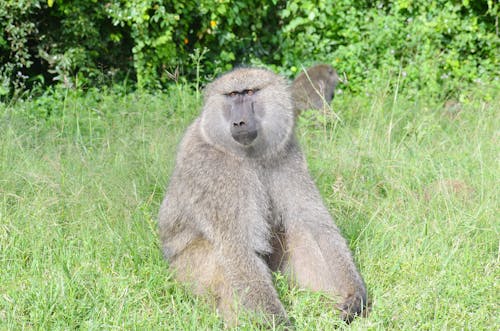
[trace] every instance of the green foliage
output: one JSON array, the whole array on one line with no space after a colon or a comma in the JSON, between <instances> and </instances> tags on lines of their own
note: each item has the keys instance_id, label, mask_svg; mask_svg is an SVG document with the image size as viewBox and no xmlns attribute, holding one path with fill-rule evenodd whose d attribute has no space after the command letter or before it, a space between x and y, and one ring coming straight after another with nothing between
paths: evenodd
<instances>
[{"instance_id":1,"label":"green foliage","mask_svg":"<svg viewBox=\"0 0 500 331\"><path fill-rule=\"evenodd\" d=\"M147 86L156 87L160 82L165 81L166 77L160 75L160 70L173 65L177 55L175 42L173 39L175 21L179 19L179 15L171 12L171 9L164 5L153 0L145 1L116 1L111 3L107 11L112 18L115 25L127 26L130 30L134 43L132 50L138 85L141 87Z\"/></svg>"},{"instance_id":2,"label":"green foliage","mask_svg":"<svg viewBox=\"0 0 500 331\"><path fill-rule=\"evenodd\" d=\"M131 68L130 36L128 32L113 25L106 13L106 2L81 0L75 1L58 0L54 1L28 0L17 1L9 0L0 0L0 63L2 67L0 78L3 83L0 88L0 96L21 91L27 87L56 83L69 87L83 87L102 84L112 79L120 81L126 76Z\"/></svg>"},{"instance_id":3,"label":"green foliage","mask_svg":"<svg viewBox=\"0 0 500 331\"><path fill-rule=\"evenodd\" d=\"M18 88L23 87L23 83L28 77L22 71L23 68L30 68L33 63L28 44L29 40L39 32L35 24L28 19L40 6L40 1L31 1L27 0L15 1L0 0L0 31L3 31L0 35L0 97L9 94L11 87Z\"/></svg>"},{"instance_id":4,"label":"green foliage","mask_svg":"<svg viewBox=\"0 0 500 331\"><path fill-rule=\"evenodd\" d=\"M302 63L308 64L319 59L332 64L340 71L346 73L352 90L357 91L362 87L362 82L389 73L400 74L399 87L409 87L421 92L431 92L446 97L446 93L457 92L465 85L472 82L481 84L496 77L500 69L498 61L499 37L495 27L495 22L498 18L498 4L491 1L478 1L473 5L468 2L430 1L400 1L354 2L349 0L333 1L322 1L314 5L309 1L289 1L286 9L281 12L281 16L285 21L282 37L282 50L279 65L296 71L296 66Z\"/></svg>"},{"instance_id":5,"label":"green foliage","mask_svg":"<svg viewBox=\"0 0 500 331\"><path fill-rule=\"evenodd\" d=\"M464 85L491 82L498 85L500 39L498 33L499 3L491 0L474 1L420 0L366 1L338 0L315 1L307 0L267 0L256 2L219 0L183 1L159 0L142 0L78 1L0 0L0 65L0 97L13 89L40 83L61 83L66 86L98 86L110 81L121 81L130 75L140 88L158 89L178 80L203 82L236 65L251 64L270 66L290 77L295 76L302 67L318 62L330 63L345 75L349 83L346 88L357 94L368 81L399 75L392 88L411 88L420 93L431 93L444 98L458 98Z\"/></svg>"},{"instance_id":6,"label":"green foliage","mask_svg":"<svg viewBox=\"0 0 500 331\"><path fill-rule=\"evenodd\" d=\"M207 75L211 77L223 70L230 69L234 63L248 63L253 58L265 58L271 55L267 47L278 42L279 22L276 13L282 5L277 5L275 1L263 1L260 5L243 1L216 1L212 0L194 1L173 1L138 0L134 1L115 1L108 7L108 13L113 19L114 24L129 27L134 41L133 54L139 87L164 85L169 79L169 73L179 66L188 78L193 78L196 69L190 55L201 49L209 49L202 66L206 71Z\"/></svg>"},{"instance_id":7,"label":"green foliage","mask_svg":"<svg viewBox=\"0 0 500 331\"><path fill-rule=\"evenodd\" d=\"M56 0L51 8L44 7L34 19L42 28L43 42L38 45L38 57L43 65L47 66L53 80L63 83L66 87L93 85L97 83L102 83L102 79L106 76L112 78L117 72L121 71L118 79L122 79L131 66L130 42L127 31L115 27L107 16L106 11L107 4L99 1L76 0L78 1Z\"/></svg>"}]
</instances>

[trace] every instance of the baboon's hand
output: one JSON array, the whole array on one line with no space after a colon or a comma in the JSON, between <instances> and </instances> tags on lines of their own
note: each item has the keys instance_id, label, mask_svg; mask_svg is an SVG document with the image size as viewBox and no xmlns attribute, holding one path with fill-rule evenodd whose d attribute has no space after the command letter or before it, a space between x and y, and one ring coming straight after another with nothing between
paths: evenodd
<instances>
[{"instance_id":1,"label":"baboon's hand","mask_svg":"<svg viewBox=\"0 0 500 331\"><path fill-rule=\"evenodd\" d=\"M360 293L356 293L349 296L342 302L336 305L336 308L340 310L340 316L346 323L350 323L357 316L362 315L367 308L367 303L364 295Z\"/></svg>"}]
</instances>

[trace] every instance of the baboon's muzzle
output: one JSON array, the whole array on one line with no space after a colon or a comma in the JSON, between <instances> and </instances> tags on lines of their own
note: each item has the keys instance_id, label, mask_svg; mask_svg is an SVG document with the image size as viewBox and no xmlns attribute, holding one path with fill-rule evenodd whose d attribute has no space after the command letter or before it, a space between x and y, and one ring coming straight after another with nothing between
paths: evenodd
<instances>
[{"instance_id":1,"label":"baboon's muzzle","mask_svg":"<svg viewBox=\"0 0 500 331\"><path fill-rule=\"evenodd\" d=\"M257 138L258 134L254 108L254 102L248 101L244 101L240 102L235 102L232 107L231 112L231 134L233 138L239 143L243 145L249 145Z\"/></svg>"}]
</instances>

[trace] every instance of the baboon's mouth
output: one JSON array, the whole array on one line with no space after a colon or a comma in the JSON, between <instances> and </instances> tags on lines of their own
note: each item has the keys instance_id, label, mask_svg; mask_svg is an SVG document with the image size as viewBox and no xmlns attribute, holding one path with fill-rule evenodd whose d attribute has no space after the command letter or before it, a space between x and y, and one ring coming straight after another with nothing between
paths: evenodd
<instances>
[{"instance_id":1,"label":"baboon's mouth","mask_svg":"<svg viewBox=\"0 0 500 331\"><path fill-rule=\"evenodd\" d=\"M251 144L257 137L258 133L256 129L252 131L241 131L232 134L233 139L239 143L246 146Z\"/></svg>"}]
</instances>

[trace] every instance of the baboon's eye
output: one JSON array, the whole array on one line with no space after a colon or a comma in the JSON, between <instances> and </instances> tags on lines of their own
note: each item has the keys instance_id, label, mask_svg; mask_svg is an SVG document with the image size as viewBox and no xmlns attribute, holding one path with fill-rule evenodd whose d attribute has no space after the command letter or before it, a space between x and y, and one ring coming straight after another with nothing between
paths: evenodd
<instances>
[{"instance_id":1,"label":"baboon's eye","mask_svg":"<svg viewBox=\"0 0 500 331\"><path fill-rule=\"evenodd\" d=\"M231 92L227 94L227 95L231 97L234 97L238 95L238 92L234 91Z\"/></svg>"},{"instance_id":2,"label":"baboon's eye","mask_svg":"<svg viewBox=\"0 0 500 331\"><path fill-rule=\"evenodd\" d=\"M245 90L242 92L246 95L250 96L254 94L259 90L257 89L248 89L246 90Z\"/></svg>"}]
</instances>

